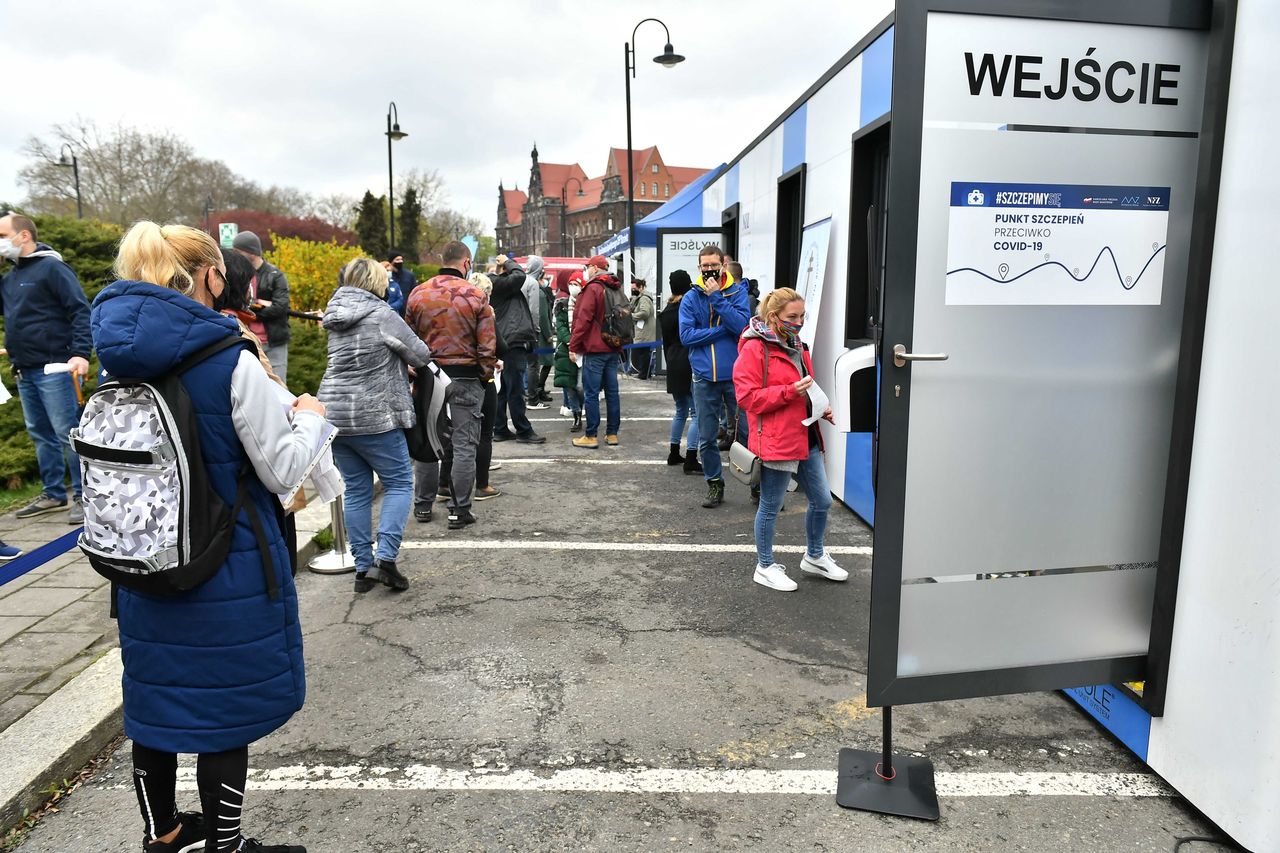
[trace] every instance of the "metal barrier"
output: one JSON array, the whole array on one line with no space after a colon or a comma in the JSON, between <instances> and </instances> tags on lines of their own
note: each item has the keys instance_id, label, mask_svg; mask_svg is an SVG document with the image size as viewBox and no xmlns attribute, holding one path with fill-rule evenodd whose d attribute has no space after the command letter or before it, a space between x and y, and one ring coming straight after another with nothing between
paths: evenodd
<instances>
[{"instance_id":1,"label":"metal barrier","mask_svg":"<svg viewBox=\"0 0 1280 853\"><path fill-rule=\"evenodd\" d=\"M331 528L333 536L333 549L317 556L308 563L308 571L320 574L340 574L355 571L355 559L349 547L345 528L343 508L343 499L340 494L331 504Z\"/></svg>"}]
</instances>

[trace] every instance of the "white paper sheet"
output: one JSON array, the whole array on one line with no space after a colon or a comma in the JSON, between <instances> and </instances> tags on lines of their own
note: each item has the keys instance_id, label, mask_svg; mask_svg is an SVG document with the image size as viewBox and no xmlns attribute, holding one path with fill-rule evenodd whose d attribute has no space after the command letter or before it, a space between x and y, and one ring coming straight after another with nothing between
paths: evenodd
<instances>
[{"instance_id":1,"label":"white paper sheet","mask_svg":"<svg viewBox=\"0 0 1280 853\"><path fill-rule=\"evenodd\" d=\"M815 382L809 386L807 391L811 404L812 415L801 422L806 426L809 426L821 418L831 403L824 391Z\"/></svg>"}]
</instances>

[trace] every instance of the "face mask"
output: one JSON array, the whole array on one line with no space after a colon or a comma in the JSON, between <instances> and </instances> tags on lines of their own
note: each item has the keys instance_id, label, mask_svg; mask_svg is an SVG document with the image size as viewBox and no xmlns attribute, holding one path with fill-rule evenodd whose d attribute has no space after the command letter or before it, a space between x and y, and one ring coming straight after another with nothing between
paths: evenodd
<instances>
[{"instance_id":1,"label":"face mask","mask_svg":"<svg viewBox=\"0 0 1280 853\"><path fill-rule=\"evenodd\" d=\"M570 284L568 289L571 296L577 296L581 290L581 286L577 284Z\"/></svg>"},{"instance_id":2,"label":"face mask","mask_svg":"<svg viewBox=\"0 0 1280 853\"><path fill-rule=\"evenodd\" d=\"M13 243L11 239L7 238L0 238L0 256L11 261L16 261L20 255L20 248Z\"/></svg>"},{"instance_id":3,"label":"face mask","mask_svg":"<svg viewBox=\"0 0 1280 853\"><path fill-rule=\"evenodd\" d=\"M394 262L393 265L394 269L398 271L403 269L404 265L404 262Z\"/></svg>"},{"instance_id":4,"label":"face mask","mask_svg":"<svg viewBox=\"0 0 1280 853\"><path fill-rule=\"evenodd\" d=\"M794 336L799 334L803 326L803 323L794 323L783 320L780 321L781 326Z\"/></svg>"}]
</instances>

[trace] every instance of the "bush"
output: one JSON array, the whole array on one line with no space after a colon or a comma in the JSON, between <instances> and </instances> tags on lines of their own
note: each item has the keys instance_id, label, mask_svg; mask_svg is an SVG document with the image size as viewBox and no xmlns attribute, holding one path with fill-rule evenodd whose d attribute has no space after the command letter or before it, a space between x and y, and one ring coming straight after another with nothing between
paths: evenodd
<instances>
[{"instance_id":1,"label":"bush","mask_svg":"<svg viewBox=\"0 0 1280 853\"><path fill-rule=\"evenodd\" d=\"M431 264L405 264L413 272L419 283L424 282L438 275L441 268L439 265ZM409 295L405 294L406 298Z\"/></svg>"},{"instance_id":2,"label":"bush","mask_svg":"<svg viewBox=\"0 0 1280 853\"><path fill-rule=\"evenodd\" d=\"M289 281L291 307L296 310L309 311L322 311L337 287L338 276L342 268L361 253L357 247L344 246L333 240L323 243L273 235L274 248L266 253L265 258L284 272Z\"/></svg>"},{"instance_id":3,"label":"bush","mask_svg":"<svg viewBox=\"0 0 1280 853\"><path fill-rule=\"evenodd\" d=\"M327 364L327 334L319 323L291 317L290 322L291 335L289 344L288 383L290 391L297 396L303 393L316 394Z\"/></svg>"},{"instance_id":4,"label":"bush","mask_svg":"<svg viewBox=\"0 0 1280 853\"><path fill-rule=\"evenodd\" d=\"M214 213L210 218L210 228L216 240L218 236L216 225L220 223L236 223L239 231L252 231L259 236L264 251L271 252L278 238L294 238L311 242L333 242L355 248L358 236L352 231L335 226L316 217L299 218L246 209L232 209Z\"/></svg>"}]
</instances>

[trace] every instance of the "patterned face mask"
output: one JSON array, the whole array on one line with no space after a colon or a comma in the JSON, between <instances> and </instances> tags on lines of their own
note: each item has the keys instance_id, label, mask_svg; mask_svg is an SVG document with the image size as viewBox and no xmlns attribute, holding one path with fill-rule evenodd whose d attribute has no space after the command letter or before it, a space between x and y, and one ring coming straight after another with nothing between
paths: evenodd
<instances>
[{"instance_id":1,"label":"patterned face mask","mask_svg":"<svg viewBox=\"0 0 1280 853\"><path fill-rule=\"evenodd\" d=\"M780 325L788 332L791 337L797 337L803 326L803 323L794 323L783 320L780 320Z\"/></svg>"}]
</instances>

